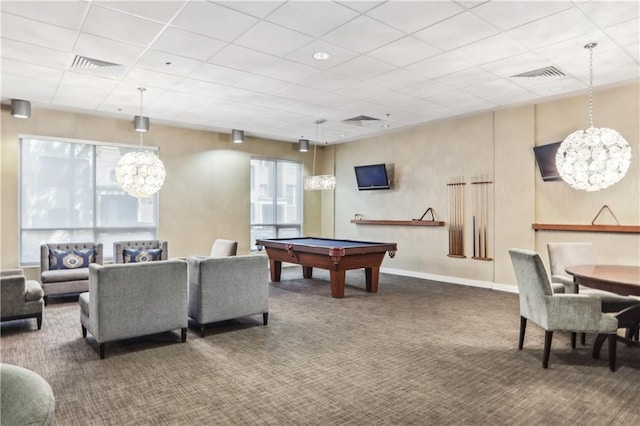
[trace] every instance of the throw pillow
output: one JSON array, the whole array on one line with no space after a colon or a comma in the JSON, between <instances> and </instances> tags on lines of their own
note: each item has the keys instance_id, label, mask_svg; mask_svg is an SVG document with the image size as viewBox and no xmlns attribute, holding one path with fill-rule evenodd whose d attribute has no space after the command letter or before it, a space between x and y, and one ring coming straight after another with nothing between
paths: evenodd
<instances>
[{"instance_id":1,"label":"throw pillow","mask_svg":"<svg viewBox=\"0 0 640 426\"><path fill-rule=\"evenodd\" d=\"M157 261L161 259L162 249L138 249L125 248L123 251L123 263L133 263L140 262Z\"/></svg>"},{"instance_id":2,"label":"throw pillow","mask_svg":"<svg viewBox=\"0 0 640 426\"><path fill-rule=\"evenodd\" d=\"M90 263L95 262L95 249L80 249L68 250L50 249L49 260L49 270L75 269L78 268L88 267Z\"/></svg>"}]
</instances>

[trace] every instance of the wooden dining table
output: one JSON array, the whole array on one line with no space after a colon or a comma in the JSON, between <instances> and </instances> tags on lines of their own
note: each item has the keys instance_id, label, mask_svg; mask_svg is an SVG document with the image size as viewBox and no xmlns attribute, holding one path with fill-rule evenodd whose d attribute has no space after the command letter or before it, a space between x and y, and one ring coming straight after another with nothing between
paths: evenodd
<instances>
[{"instance_id":1,"label":"wooden dining table","mask_svg":"<svg viewBox=\"0 0 640 426\"><path fill-rule=\"evenodd\" d=\"M569 274L572 275L576 284L607 291L622 295L631 295L640 296L640 266L616 265L578 265L568 267L564 270Z\"/></svg>"}]
</instances>

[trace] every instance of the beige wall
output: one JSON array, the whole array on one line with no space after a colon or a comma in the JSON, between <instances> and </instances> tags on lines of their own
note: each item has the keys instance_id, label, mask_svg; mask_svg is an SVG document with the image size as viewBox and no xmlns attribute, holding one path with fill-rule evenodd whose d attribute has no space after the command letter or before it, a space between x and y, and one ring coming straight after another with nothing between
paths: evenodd
<instances>
[{"instance_id":1,"label":"beige wall","mask_svg":"<svg viewBox=\"0 0 640 426\"><path fill-rule=\"evenodd\" d=\"M424 126L336 146L335 234L344 238L398 242L398 252L394 259L385 258L383 267L409 274L434 275L513 285L515 280L507 250L511 247L535 249L546 259L546 243L550 241L593 241L598 259L602 263L640 264L640 238L639 234L534 232L531 226L534 222L545 223L589 224L603 204L610 206L622 224L640 225L639 138L638 85L631 85L595 93L595 126L616 128L632 146L633 159L628 173L622 182L608 189L589 193L572 189L563 182L543 182L536 167L532 147L562 140L573 131L588 125L588 98L584 96L513 108L432 123ZM448 228L359 225L349 223L355 213L362 213L365 218L407 220L420 216L427 207L433 207L440 220L448 220L447 183L452 176L463 175L467 183L477 174L489 174L494 182L491 193L492 221L489 254L494 261L472 260L471 219L472 185L465 185L466 259L448 258ZM394 165L393 189L386 191L357 191L352 166L380 162Z\"/></svg>"},{"instance_id":2,"label":"beige wall","mask_svg":"<svg viewBox=\"0 0 640 426\"><path fill-rule=\"evenodd\" d=\"M170 257L209 253L214 238L227 238L239 241L239 253L249 253L249 185L251 156L288 159L304 162L305 175L311 175L313 156L308 153L298 153L296 144L256 138L247 135L245 143L238 145L230 142L230 135L161 125L152 122L150 132L144 136L144 144L158 146L167 171L167 176L159 197L159 238L169 240ZM0 257L2 268L18 267L18 192L19 134L25 134L130 144L138 144L138 135L132 128L132 121L33 108L31 119L25 120L12 118L7 108L3 108L0 158L2 202L0 211L1 229ZM322 194L318 191L304 192L303 235L317 235L321 234L321 210ZM323 147L318 152L318 164L324 164ZM37 277L37 269L27 271L31 277Z\"/></svg>"},{"instance_id":3,"label":"beige wall","mask_svg":"<svg viewBox=\"0 0 640 426\"><path fill-rule=\"evenodd\" d=\"M447 277L462 281L515 285L507 250L511 247L535 249L546 259L546 243L550 241L594 241L598 260L603 263L640 264L640 236L636 234L545 232L533 232L531 223L566 223L589 224L604 203L611 208L622 224L640 225L640 184L639 85L633 85L595 92L595 126L616 128L631 143L633 159L629 172L622 182L608 189L593 193L577 191L560 182L542 182L535 164L532 147L562 140L567 134L588 124L587 97L583 96L506 109L438 122L381 136L319 149L316 169L336 175L338 184L334 191L309 191L304 194L304 235L398 242L398 252L394 259L385 258L383 267L405 274ZM160 195L160 220L159 237L169 240L171 257L207 253L214 238L231 238L240 242L240 253L249 251L249 160L251 155L304 161L306 176L312 171L312 155L298 153L294 144L248 137L243 145L232 145L229 135L153 124L144 144L159 146L168 176ZM1 231L0 259L4 268L18 266L18 134L30 134L121 143L137 144L137 135L131 128L131 121L36 109L29 120L13 119L4 107L2 114L2 144L0 152L2 203L0 211ZM465 233L466 259L447 258L448 242L447 227L422 227L354 225L349 222L355 213L362 213L366 218L407 220L418 217L431 206L439 220L448 220L447 183L452 176L463 175L468 183L477 174L489 174L494 181L491 192L490 261L471 260L471 185L465 185L467 229ZM393 189L386 191L357 191L352 166L383 162L393 166ZM603 217L604 222L611 223L611 217Z\"/></svg>"}]
</instances>

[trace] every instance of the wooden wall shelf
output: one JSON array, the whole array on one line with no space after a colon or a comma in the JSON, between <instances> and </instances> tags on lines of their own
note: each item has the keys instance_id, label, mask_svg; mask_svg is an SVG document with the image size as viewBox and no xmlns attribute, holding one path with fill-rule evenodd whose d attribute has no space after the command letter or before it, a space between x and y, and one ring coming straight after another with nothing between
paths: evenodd
<instances>
[{"instance_id":1,"label":"wooden wall shelf","mask_svg":"<svg viewBox=\"0 0 640 426\"><path fill-rule=\"evenodd\" d=\"M623 233L640 233L640 226L632 225L586 225L564 224L542 224L534 223L532 225L533 229L537 231L541 230L550 231L567 231L590 232L600 232Z\"/></svg>"},{"instance_id":2,"label":"wooden wall shelf","mask_svg":"<svg viewBox=\"0 0 640 426\"><path fill-rule=\"evenodd\" d=\"M433 226L440 227L445 225L444 221L410 220L360 220L355 220L353 219L349 222L356 224L381 225L392 225L415 226Z\"/></svg>"}]
</instances>

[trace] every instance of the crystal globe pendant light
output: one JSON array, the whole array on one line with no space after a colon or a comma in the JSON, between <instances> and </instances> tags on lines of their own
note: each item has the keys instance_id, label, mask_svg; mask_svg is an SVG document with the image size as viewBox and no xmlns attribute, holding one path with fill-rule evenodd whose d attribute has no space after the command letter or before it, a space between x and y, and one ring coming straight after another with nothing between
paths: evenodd
<instances>
[{"instance_id":1,"label":"crystal globe pendant light","mask_svg":"<svg viewBox=\"0 0 640 426\"><path fill-rule=\"evenodd\" d=\"M335 189L336 183L335 176L331 175L315 175L316 152L317 148L317 144L314 144L314 152L313 161L312 176L304 179L304 190L318 190ZM318 129L319 125L327 121L323 119L315 120L316 128L316 139L318 139Z\"/></svg>"},{"instance_id":2,"label":"crystal globe pendant light","mask_svg":"<svg viewBox=\"0 0 640 426\"><path fill-rule=\"evenodd\" d=\"M556 156L556 167L562 179L572 187L579 190L594 191L606 188L620 181L628 171L631 157L631 148L627 141L615 130L607 128L594 128L593 123L593 50L598 43L589 43L583 47L589 49L590 61L590 76L589 113L590 125L588 129L575 131L564 140L559 147Z\"/></svg>"},{"instance_id":3,"label":"crystal globe pendant light","mask_svg":"<svg viewBox=\"0 0 640 426\"><path fill-rule=\"evenodd\" d=\"M140 104L140 115L134 118L134 127L136 131L140 132L140 150L130 152L122 156L116 166L115 174L117 182L126 193L138 198L145 198L153 195L162 187L166 174L164 166L162 162L153 152L142 149L143 137L143 133L149 130L149 118L142 115L143 94L146 88L139 88L141 101Z\"/></svg>"}]
</instances>

